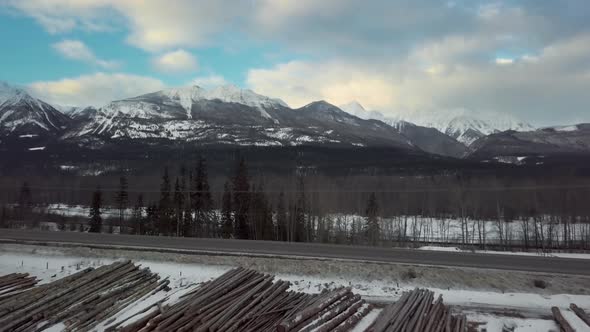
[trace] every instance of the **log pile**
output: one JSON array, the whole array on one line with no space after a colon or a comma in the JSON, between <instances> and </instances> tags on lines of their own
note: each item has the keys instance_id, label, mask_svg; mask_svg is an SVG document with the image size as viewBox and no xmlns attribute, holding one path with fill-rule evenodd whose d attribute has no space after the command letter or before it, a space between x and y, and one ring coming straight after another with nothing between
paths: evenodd
<instances>
[{"instance_id":1,"label":"log pile","mask_svg":"<svg viewBox=\"0 0 590 332\"><path fill-rule=\"evenodd\" d=\"M8 275L0 276L0 301L14 296L19 293L31 288L35 286L38 282L37 278L26 273L13 273Z\"/></svg>"},{"instance_id":2,"label":"log pile","mask_svg":"<svg viewBox=\"0 0 590 332\"><path fill-rule=\"evenodd\" d=\"M467 321L464 315L455 315L451 314L450 308L444 305L440 295L434 303L434 293L428 290L416 289L409 292L405 292L397 302L384 308L377 318L370 330L373 332L398 331L433 332L462 332L467 331Z\"/></svg>"},{"instance_id":3,"label":"log pile","mask_svg":"<svg viewBox=\"0 0 590 332\"><path fill-rule=\"evenodd\" d=\"M154 302L122 321L107 328L109 332L189 331L206 332L226 331L230 332L253 331L303 332L343 332L352 330L373 308L348 288L340 288L318 294L309 294L291 291L289 281L275 280L273 276L242 268L235 268L212 280L203 283L191 289L175 301L168 303L169 297ZM88 268L54 282L35 286L38 280L25 274L13 274L0 277L0 296L4 290L11 296L0 297L0 331L41 331L58 323L63 323L67 331L90 331L113 323L121 316L115 315L133 303L140 303L161 290L168 290L169 280L160 280L158 275L126 261L96 268ZM374 332L397 331L436 331L463 332L467 330L467 322L464 315L453 315L440 296L435 301L433 291L417 289L403 294L397 302L385 308L366 331Z\"/></svg>"},{"instance_id":4,"label":"log pile","mask_svg":"<svg viewBox=\"0 0 590 332\"><path fill-rule=\"evenodd\" d=\"M155 290L165 288L170 281L160 280L158 275L127 261L115 263L97 268L87 268L67 277L23 291L10 297L0 299L0 331L41 331L60 322L65 324L69 331L90 331L100 322L111 317L133 302L151 294Z\"/></svg>"},{"instance_id":5,"label":"log pile","mask_svg":"<svg viewBox=\"0 0 590 332\"><path fill-rule=\"evenodd\" d=\"M586 325L590 328L590 317L583 309L579 308L576 304L572 303L570 305L570 309L583 321L584 321Z\"/></svg>"},{"instance_id":6,"label":"log pile","mask_svg":"<svg viewBox=\"0 0 590 332\"><path fill-rule=\"evenodd\" d=\"M554 319L560 328L560 331L567 332L575 332L575 330L563 316L561 313L560 309L557 307L552 307L551 310Z\"/></svg>"},{"instance_id":7,"label":"log pile","mask_svg":"<svg viewBox=\"0 0 590 332\"><path fill-rule=\"evenodd\" d=\"M363 302L358 295L353 295L348 287L316 295L289 291L290 283L280 280L273 282L274 277L243 268L236 268L211 281L202 284L184 296L177 302L169 306L155 307L138 320L120 329L124 332L171 331L319 331L345 331L356 324L370 309L369 305Z\"/></svg>"}]
</instances>

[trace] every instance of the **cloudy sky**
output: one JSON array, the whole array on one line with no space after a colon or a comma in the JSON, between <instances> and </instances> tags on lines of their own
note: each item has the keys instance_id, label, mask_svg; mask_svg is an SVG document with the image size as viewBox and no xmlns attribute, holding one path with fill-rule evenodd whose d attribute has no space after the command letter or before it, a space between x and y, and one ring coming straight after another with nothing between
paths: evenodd
<instances>
[{"instance_id":1,"label":"cloudy sky","mask_svg":"<svg viewBox=\"0 0 590 332\"><path fill-rule=\"evenodd\" d=\"M366 107L391 115L432 114L461 110L465 112L495 112L513 115L536 125L561 124L590 121L590 0L454 1L417 0L51 0L0 0L0 35L3 45L0 55L0 80L27 87L38 96L52 102L70 105L99 104L172 86L194 84L209 86L231 83L269 96L282 98L294 108L320 98L339 105L356 99Z\"/></svg>"}]
</instances>

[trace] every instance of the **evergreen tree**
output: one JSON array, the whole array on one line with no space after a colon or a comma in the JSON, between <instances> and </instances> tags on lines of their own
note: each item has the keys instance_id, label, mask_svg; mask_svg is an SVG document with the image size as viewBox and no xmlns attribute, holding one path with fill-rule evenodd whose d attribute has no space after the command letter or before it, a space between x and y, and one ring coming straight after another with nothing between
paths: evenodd
<instances>
[{"instance_id":1,"label":"evergreen tree","mask_svg":"<svg viewBox=\"0 0 590 332\"><path fill-rule=\"evenodd\" d=\"M90 224L89 232L96 233L100 233L102 228L101 206L102 204L102 193L99 187L94 192L92 196L92 201L89 214L89 226Z\"/></svg>"},{"instance_id":2,"label":"evergreen tree","mask_svg":"<svg viewBox=\"0 0 590 332\"><path fill-rule=\"evenodd\" d=\"M152 235L156 235L160 233L159 228L161 224L160 219L160 212L157 203L152 203L147 207L146 214L146 221L144 226L145 230L145 234Z\"/></svg>"},{"instance_id":3,"label":"evergreen tree","mask_svg":"<svg viewBox=\"0 0 590 332\"><path fill-rule=\"evenodd\" d=\"M192 200L195 221L196 235L208 237L215 233L212 217L212 213L213 203L210 191L208 180L206 162L203 157L199 157L199 158L193 180L194 194Z\"/></svg>"},{"instance_id":4,"label":"evergreen tree","mask_svg":"<svg viewBox=\"0 0 590 332\"><path fill-rule=\"evenodd\" d=\"M294 224L295 228L294 233L294 242L303 242L307 241L306 236L305 222L306 216L305 217L306 209L306 201L304 183L303 177L299 177L298 182L298 186L297 193L298 195L294 210Z\"/></svg>"},{"instance_id":5,"label":"evergreen tree","mask_svg":"<svg viewBox=\"0 0 590 332\"><path fill-rule=\"evenodd\" d=\"M133 215L134 233L140 235L141 235L145 234L145 230L143 226L144 219L143 215L144 205L143 198L143 194L139 194L135 205L133 211Z\"/></svg>"},{"instance_id":6,"label":"evergreen tree","mask_svg":"<svg viewBox=\"0 0 590 332\"><path fill-rule=\"evenodd\" d=\"M234 237L241 239L247 239L251 238L250 229L250 221L248 213L250 200L250 195L249 191L250 189L247 166L243 157L241 157L237 167L235 176L233 180L233 205L232 203L235 226L234 231Z\"/></svg>"},{"instance_id":7,"label":"evergreen tree","mask_svg":"<svg viewBox=\"0 0 590 332\"><path fill-rule=\"evenodd\" d=\"M184 193L183 193L180 181L177 177L176 179L175 184L174 198L175 218L175 228L174 233L175 231L176 236L180 236L181 228L181 224L183 220L182 214L184 210Z\"/></svg>"},{"instance_id":8,"label":"evergreen tree","mask_svg":"<svg viewBox=\"0 0 590 332\"><path fill-rule=\"evenodd\" d=\"M126 176L121 176L119 180L119 187L115 194L115 203L117 208L119 212L119 232L123 234L123 223L125 216L125 211L127 207L128 203L128 182Z\"/></svg>"},{"instance_id":9,"label":"evergreen tree","mask_svg":"<svg viewBox=\"0 0 590 332\"><path fill-rule=\"evenodd\" d=\"M66 224L66 220L65 216L61 215L58 220L57 225L59 230L61 231L65 231L67 227Z\"/></svg>"},{"instance_id":10,"label":"evergreen tree","mask_svg":"<svg viewBox=\"0 0 590 332\"><path fill-rule=\"evenodd\" d=\"M194 197L193 190L188 190L187 185L187 181L191 188L194 186L192 185L193 179L192 171L188 171L188 181L186 175L186 170L183 165L181 169L181 178L182 176L181 184L181 188L184 194L183 219L181 229L182 236L190 236L191 232L191 228L193 223L192 197Z\"/></svg>"},{"instance_id":11,"label":"evergreen tree","mask_svg":"<svg viewBox=\"0 0 590 332\"><path fill-rule=\"evenodd\" d=\"M165 167L161 185L160 190L160 199L158 209L158 223L156 224L157 232L164 235L170 235L172 230L171 229L171 225L173 210L171 192L171 184L169 175L168 171L168 167Z\"/></svg>"},{"instance_id":12,"label":"evergreen tree","mask_svg":"<svg viewBox=\"0 0 590 332\"><path fill-rule=\"evenodd\" d=\"M226 238L230 238L234 232L233 228L232 207L232 198L230 185L227 181L224 185L224 190L222 198L221 217L222 237Z\"/></svg>"},{"instance_id":13,"label":"evergreen tree","mask_svg":"<svg viewBox=\"0 0 590 332\"><path fill-rule=\"evenodd\" d=\"M18 204L17 211L17 218L22 221L30 219L32 211L32 197L31 190L29 186L28 182L24 181L22 185L19 194Z\"/></svg>"},{"instance_id":14,"label":"evergreen tree","mask_svg":"<svg viewBox=\"0 0 590 332\"><path fill-rule=\"evenodd\" d=\"M264 213L263 227L263 239L266 240L271 241L275 239L275 227L273 219L273 214L272 207L269 202L264 192L261 192L261 196L263 209Z\"/></svg>"},{"instance_id":15,"label":"evergreen tree","mask_svg":"<svg viewBox=\"0 0 590 332\"><path fill-rule=\"evenodd\" d=\"M367 207L365 213L365 235L369 244L373 245L377 245L379 243L380 235L380 229L378 217L379 209L375 193L371 193L367 202Z\"/></svg>"},{"instance_id":16,"label":"evergreen tree","mask_svg":"<svg viewBox=\"0 0 590 332\"><path fill-rule=\"evenodd\" d=\"M264 192L264 188L261 182L253 191L251 198L251 214L252 224L254 228L253 233L255 240L274 240L274 226L272 218L272 211L268 203L268 201Z\"/></svg>"},{"instance_id":17,"label":"evergreen tree","mask_svg":"<svg viewBox=\"0 0 590 332\"><path fill-rule=\"evenodd\" d=\"M288 224L287 213L285 203L284 193L282 191L279 195L277 209L277 240L282 241L288 241Z\"/></svg>"},{"instance_id":18,"label":"evergreen tree","mask_svg":"<svg viewBox=\"0 0 590 332\"><path fill-rule=\"evenodd\" d=\"M0 214L0 228L5 228L9 225L7 225L8 213L6 206L2 205L2 210Z\"/></svg>"}]
</instances>

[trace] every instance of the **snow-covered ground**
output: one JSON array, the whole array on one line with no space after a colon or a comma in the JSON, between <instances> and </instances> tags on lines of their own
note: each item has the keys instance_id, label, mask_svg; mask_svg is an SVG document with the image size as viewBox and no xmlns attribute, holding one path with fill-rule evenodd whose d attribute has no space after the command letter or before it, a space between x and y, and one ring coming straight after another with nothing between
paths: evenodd
<instances>
[{"instance_id":1,"label":"snow-covered ground","mask_svg":"<svg viewBox=\"0 0 590 332\"><path fill-rule=\"evenodd\" d=\"M421 250L441 251L450 252L469 252L481 254L489 254L512 255L530 256L545 257L557 257L561 258L584 259L590 259L590 253L575 253L553 252L544 252L540 251L536 252L526 252L498 251L472 250L463 250L459 248L455 247L433 246L424 246L419 248Z\"/></svg>"},{"instance_id":2,"label":"snow-covered ground","mask_svg":"<svg viewBox=\"0 0 590 332\"><path fill-rule=\"evenodd\" d=\"M534 242L535 234L535 221L531 219L526 221L521 220L510 222L487 220L482 221L467 219L463 221L453 218L436 218L417 216L396 216L398 217L380 218L380 225L382 240L395 242L400 241L404 243L412 242L431 243L464 243L468 245L477 245L481 242L480 237L487 244L514 243L521 243L526 231L530 242ZM366 219L361 215L338 214L329 214L325 220L331 224L330 228L334 237L346 239L363 227ZM47 205L36 207L35 211L40 213L71 217L87 218L90 207L82 205L71 205L60 203L53 203ZM550 239L555 243L561 243L564 238L564 228L553 222L549 216L543 216L536 221L539 234L546 242ZM568 224L569 233L567 237L571 240L583 240L590 241L590 223L580 222ZM115 207L102 207L102 215L106 218L119 218L119 212ZM132 217L133 208L129 208L124 211L127 218ZM564 254L556 257L569 257Z\"/></svg>"},{"instance_id":3,"label":"snow-covered ground","mask_svg":"<svg viewBox=\"0 0 590 332\"><path fill-rule=\"evenodd\" d=\"M590 309L590 295L559 294L547 295L528 293L504 293L485 290L466 290L454 288L443 289L428 287L436 293L443 295L445 303L465 312L469 320L481 322L480 330L501 331L503 326L516 327L515 331L543 331L556 330L556 326L550 318L550 306L557 306L561 308L564 315L574 326L582 326L576 331L584 331L582 323L568 308L571 302L586 310ZM111 263L116 259L110 258L78 256L41 246L29 252L7 250L5 246L0 253L0 275L16 272L27 272L40 278L43 284L68 275L88 266L99 266ZM137 264L148 267L163 278L168 277L171 281L171 291L158 293L152 296L144 298L126 308L116 316L114 321L104 322L99 327L99 331L106 327L128 319L143 310L161 301L168 303L174 302L194 285L217 277L233 266L215 265L136 259ZM400 280L396 282L384 280L372 280L320 274L315 276L297 273L295 269L288 273L278 273L276 278L292 282L291 290L312 293L320 292L324 289L332 289L342 286L351 286L354 292L375 303L389 303L395 301L403 291L422 286L416 282ZM366 326L378 315L378 308L360 323ZM524 318L512 315L502 315L503 311L522 313ZM60 331L63 326L54 326L52 331ZM359 327L354 331L362 331Z\"/></svg>"},{"instance_id":4,"label":"snow-covered ground","mask_svg":"<svg viewBox=\"0 0 590 332\"><path fill-rule=\"evenodd\" d=\"M526 232L531 243L535 240L535 223L534 219L522 220L515 220L510 222L491 220L476 220L467 218L463 221L457 218L443 218L425 217L416 215L385 217L379 219L382 239L388 241L448 243L456 243L477 244L481 242L480 237L486 244L497 244L503 242L522 241ZM327 219L332 221L332 230L337 233L349 234L355 229L362 229L366 219L360 215L338 214L329 214ZM559 224L549 216L542 216L536 221L539 238L544 238L546 242L550 237L554 243L563 241L564 237L563 226ZM590 240L590 224L580 220L568 225L568 239L573 240Z\"/></svg>"}]
</instances>

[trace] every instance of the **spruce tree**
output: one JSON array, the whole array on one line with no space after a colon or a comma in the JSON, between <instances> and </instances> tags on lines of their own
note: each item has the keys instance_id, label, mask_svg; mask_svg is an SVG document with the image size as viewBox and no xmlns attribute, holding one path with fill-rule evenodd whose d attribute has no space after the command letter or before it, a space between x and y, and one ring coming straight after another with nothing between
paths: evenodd
<instances>
[{"instance_id":1,"label":"spruce tree","mask_svg":"<svg viewBox=\"0 0 590 332\"><path fill-rule=\"evenodd\" d=\"M145 234L145 230L143 228L143 223L144 219L143 214L144 209L143 194L139 194L135 205L133 211L133 215L134 233L140 235L141 235Z\"/></svg>"},{"instance_id":2,"label":"spruce tree","mask_svg":"<svg viewBox=\"0 0 590 332\"><path fill-rule=\"evenodd\" d=\"M192 200L194 196L193 183L193 172L191 171L188 172L188 179L186 179L186 171L183 166L181 170L182 178L181 187L184 188L183 191L185 194L185 198L183 218L181 229L182 236L190 236L193 223L193 215Z\"/></svg>"},{"instance_id":3,"label":"spruce tree","mask_svg":"<svg viewBox=\"0 0 590 332\"><path fill-rule=\"evenodd\" d=\"M9 225L7 225L8 213L6 208L3 204L2 209L0 216L0 228L5 228Z\"/></svg>"},{"instance_id":4,"label":"spruce tree","mask_svg":"<svg viewBox=\"0 0 590 332\"><path fill-rule=\"evenodd\" d=\"M294 218L295 227L294 242L303 242L307 241L306 236L305 222L306 216L306 202L304 182L303 177L299 177L298 182L298 186L297 193L298 197L295 205Z\"/></svg>"},{"instance_id":5,"label":"spruce tree","mask_svg":"<svg viewBox=\"0 0 590 332\"><path fill-rule=\"evenodd\" d=\"M226 238L230 238L234 232L233 228L232 207L232 201L231 188L229 182L224 183L224 190L222 198L221 217L222 237Z\"/></svg>"},{"instance_id":6,"label":"spruce tree","mask_svg":"<svg viewBox=\"0 0 590 332\"><path fill-rule=\"evenodd\" d=\"M152 203L147 207L146 214L146 221L144 225L145 230L145 234L152 235L156 235L160 233L160 229L161 224L160 219L160 212L157 203Z\"/></svg>"},{"instance_id":7,"label":"spruce tree","mask_svg":"<svg viewBox=\"0 0 590 332\"><path fill-rule=\"evenodd\" d=\"M174 231L176 236L180 236L181 228L181 224L183 220L182 216L184 204L184 194L181 187L180 181L177 177L175 183L174 198L174 202L175 214L174 218L175 222L175 227Z\"/></svg>"},{"instance_id":8,"label":"spruce tree","mask_svg":"<svg viewBox=\"0 0 590 332\"><path fill-rule=\"evenodd\" d=\"M247 166L243 157L241 157L238 164L233 182L233 205L232 203L235 226L234 236L239 239L247 239L251 238L250 229L250 222L248 213L250 202L250 189Z\"/></svg>"},{"instance_id":9,"label":"spruce tree","mask_svg":"<svg viewBox=\"0 0 590 332\"><path fill-rule=\"evenodd\" d=\"M121 176L119 180L119 187L115 195L115 203L119 213L119 232L123 234L123 222L125 217L125 213L128 203L128 182L126 176Z\"/></svg>"},{"instance_id":10,"label":"spruce tree","mask_svg":"<svg viewBox=\"0 0 590 332\"><path fill-rule=\"evenodd\" d=\"M171 234L171 223L173 207L172 208L171 185L170 179L168 171L168 167L165 167L161 185L160 190L160 199L158 209L158 221L156 226L159 234L167 235Z\"/></svg>"},{"instance_id":11,"label":"spruce tree","mask_svg":"<svg viewBox=\"0 0 590 332\"><path fill-rule=\"evenodd\" d=\"M193 184L194 192L192 200L194 214L195 216L195 225L197 236L210 236L215 232L212 217L212 213L213 203L210 191L210 187L208 181L206 162L203 157L199 157L193 180Z\"/></svg>"},{"instance_id":12,"label":"spruce tree","mask_svg":"<svg viewBox=\"0 0 590 332\"><path fill-rule=\"evenodd\" d=\"M286 210L284 194L282 191L279 195L277 209L277 240L282 241L288 241L288 223L287 210Z\"/></svg>"},{"instance_id":13,"label":"spruce tree","mask_svg":"<svg viewBox=\"0 0 590 332\"><path fill-rule=\"evenodd\" d=\"M367 202L367 207L365 213L365 235L369 244L373 245L377 245L379 243L380 235L380 229L378 217L379 209L375 193L371 193Z\"/></svg>"},{"instance_id":14,"label":"spruce tree","mask_svg":"<svg viewBox=\"0 0 590 332\"><path fill-rule=\"evenodd\" d=\"M272 240L274 237L274 226L272 218L272 211L268 203L264 190L263 184L261 182L253 191L251 198L251 214L252 224L254 227L253 235L255 240Z\"/></svg>"},{"instance_id":15,"label":"spruce tree","mask_svg":"<svg viewBox=\"0 0 590 332\"><path fill-rule=\"evenodd\" d=\"M17 218L22 221L29 219L32 211L32 197L31 190L29 186L28 182L24 181L22 185L19 194L18 204L17 211Z\"/></svg>"},{"instance_id":16,"label":"spruce tree","mask_svg":"<svg viewBox=\"0 0 590 332\"><path fill-rule=\"evenodd\" d=\"M102 206L102 193L99 187L94 192L92 196L92 201L89 213L89 232L96 233L100 233L102 229L101 204Z\"/></svg>"}]
</instances>

